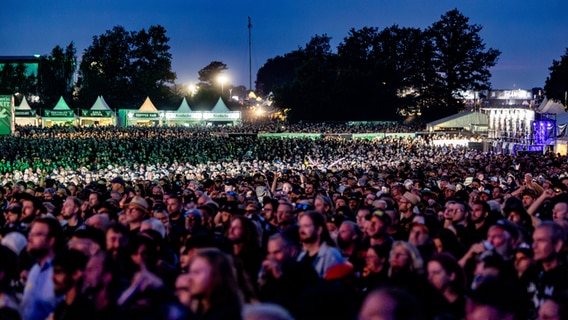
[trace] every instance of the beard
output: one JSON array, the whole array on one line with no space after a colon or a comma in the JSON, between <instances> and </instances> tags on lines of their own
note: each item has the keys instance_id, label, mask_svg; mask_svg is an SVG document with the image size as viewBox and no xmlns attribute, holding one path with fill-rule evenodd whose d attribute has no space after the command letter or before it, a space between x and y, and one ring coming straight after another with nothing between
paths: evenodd
<instances>
[{"instance_id":1,"label":"beard","mask_svg":"<svg viewBox=\"0 0 568 320\"><path fill-rule=\"evenodd\" d=\"M300 241L303 243L315 243L318 239L317 234L315 233L309 234L309 235L305 233L300 233Z\"/></svg>"},{"instance_id":2,"label":"beard","mask_svg":"<svg viewBox=\"0 0 568 320\"><path fill-rule=\"evenodd\" d=\"M345 241L342 237L338 236L336 240L338 247L343 250L348 248L352 243L352 241L346 240Z\"/></svg>"},{"instance_id":3,"label":"beard","mask_svg":"<svg viewBox=\"0 0 568 320\"><path fill-rule=\"evenodd\" d=\"M45 257L48 253L50 251L46 248L34 248L32 249L28 249L28 253L34 258L37 259Z\"/></svg>"}]
</instances>

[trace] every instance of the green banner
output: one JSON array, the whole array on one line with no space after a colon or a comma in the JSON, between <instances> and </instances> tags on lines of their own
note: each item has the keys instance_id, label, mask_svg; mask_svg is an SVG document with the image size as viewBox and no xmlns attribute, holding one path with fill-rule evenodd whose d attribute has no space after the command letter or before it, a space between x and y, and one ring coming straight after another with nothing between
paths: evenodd
<instances>
[{"instance_id":1,"label":"green banner","mask_svg":"<svg viewBox=\"0 0 568 320\"><path fill-rule=\"evenodd\" d=\"M18 117L35 117L36 115L36 110L15 110L15 116Z\"/></svg>"},{"instance_id":2,"label":"green banner","mask_svg":"<svg viewBox=\"0 0 568 320\"><path fill-rule=\"evenodd\" d=\"M11 135L11 123L12 119L11 112L11 95L1 95L0 98L0 135Z\"/></svg>"},{"instance_id":3,"label":"green banner","mask_svg":"<svg viewBox=\"0 0 568 320\"><path fill-rule=\"evenodd\" d=\"M112 116L112 112L108 110L81 110L83 118L84 117L103 117L108 118Z\"/></svg>"},{"instance_id":4,"label":"green banner","mask_svg":"<svg viewBox=\"0 0 568 320\"><path fill-rule=\"evenodd\" d=\"M45 110L45 113L46 117L68 117L66 118L74 117L74 114L72 110L67 111L65 110Z\"/></svg>"}]
</instances>

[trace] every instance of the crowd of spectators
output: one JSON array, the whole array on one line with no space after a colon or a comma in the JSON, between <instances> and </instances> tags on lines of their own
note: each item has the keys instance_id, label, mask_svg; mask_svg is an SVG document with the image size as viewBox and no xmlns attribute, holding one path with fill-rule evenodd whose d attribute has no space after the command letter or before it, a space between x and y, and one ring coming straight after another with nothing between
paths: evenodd
<instances>
[{"instance_id":1,"label":"crowd of spectators","mask_svg":"<svg viewBox=\"0 0 568 320\"><path fill-rule=\"evenodd\" d=\"M2 170L5 174L0 191L0 319L299 319L567 319L568 264L565 245L568 226L568 157L552 154L500 155L452 145L433 145L431 136L368 139L318 138L263 138L217 134L230 129L198 128L19 128L19 136L1 138Z\"/></svg>"}]
</instances>

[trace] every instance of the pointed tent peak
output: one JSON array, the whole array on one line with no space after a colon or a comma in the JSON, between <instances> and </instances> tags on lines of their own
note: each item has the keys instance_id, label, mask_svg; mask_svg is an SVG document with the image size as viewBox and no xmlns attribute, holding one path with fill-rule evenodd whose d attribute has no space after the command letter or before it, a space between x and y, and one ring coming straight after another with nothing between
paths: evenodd
<instances>
[{"instance_id":1,"label":"pointed tent peak","mask_svg":"<svg viewBox=\"0 0 568 320\"><path fill-rule=\"evenodd\" d=\"M66 111L71 110L67 103L65 101L63 97L61 96L59 100L53 109L54 110L64 110Z\"/></svg>"},{"instance_id":2,"label":"pointed tent peak","mask_svg":"<svg viewBox=\"0 0 568 320\"><path fill-rule=\"evenodd\" d=\"M223 98L219 97L218 101L212 109L211 112L216 113L224 113L232 111L226 106L226 105L222 99Z\"/></svg>"},{"instance_id":3,"label":"pointed tent peak","mask_svg":"<svg viewBox=\"0 0 568 320\"><path fill-rule=\"evenodd\" d=\"M184 113L188 113L192 112L192 111L188 103L186 98L184 97L180 105L176 111L177 112Z\"/></svg>"},{"instance_id":4,"label":"pointed tent peak","mask_svg":"<svg viewBox=\"0 0 568 320\"><path fill-rule=\"evenodd\" d=\"M26 96L24 96L21 103L20 104L17 108L19 110L31 110L31 108L25 97Z\"/></svg>"},{"instance_id":5,"label":"pointed tent peak","mask_svg":"<svg viewBox=\"0 0 568 320\"><path fill-rule=\"evenodd\" d=\"M249 91L248 96L249 99L256 99L257 97L254 91L250 90L252 91Z\"/></svg>"},{"instance_id":6,"label":"pointed tent peak","mask_svg":"<svg viewBox=\"0 0 568 320\"><path fill-rule=\"evenodd\" d=\"M138 111L145 112L155 112L159 111L157 109L152 102L148 96L142 105L138 110Z\"/></svg>"},{"instance_id":7,"label":"pointed tent peak","mask_svg":"<svg viewBox=\"0 0 568 320\"><path fill-rule=\"evenodd\" d=\"M541 103L538 107L537 109L540 111L540 110L544 109L544 108L548 103L548 99L545 97Z\"/></svg>"},{"instance_id":8,"label":"pointed tent peak","mask_svg":"<svg viewBox=\"0 0 568 320\"><path fill-rule=\"evenodd\" d=\"M102 96L98 96L96 101L94 103L90 109L91 110L112 111L108 105L107 105Z\"/></svg>"}]
</instances>

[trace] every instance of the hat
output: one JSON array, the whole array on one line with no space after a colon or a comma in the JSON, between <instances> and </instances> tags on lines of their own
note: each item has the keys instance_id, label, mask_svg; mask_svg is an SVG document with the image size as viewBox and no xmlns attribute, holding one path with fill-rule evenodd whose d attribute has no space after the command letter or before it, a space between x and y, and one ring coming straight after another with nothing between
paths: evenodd
<instances>
[{"instance_id":1,"label":"hat","mask_svg":"<svg viewBox=\"0 0 568 320\"><path fill-rule=\"evenodd\" d=\"M434 192L431 190L427 189L423 189L422 191L421 189L421 195L424 196L430 197L432 199L436 200L438 197L438 195Z\"/></svg>"},{"instance_id":2,"label":"hat","mask_svg":"<svg viewBox=\"0 0 568 320\"><path fill-rule=\"evenodd\" d=\"M12 250L15 254L19 256L19 255L23 249L27 246L27 240L25 236L18 232L13 231L15 232L10 232L4 236L0 242L1 244L2 245Z\"/></svg>"},{"instance_id":3,"label":"hat","mask_svg":"<svg viewBox=\"0 0 568 320\"><path fill-rule=\"evenodd\" d=\"M148 202L143 198L139 196L134 196L131 201L127 204L127 207L135 207L147 213L148 213L149 207Z\"/></svg>"},{"instance_id":4,"label":"hat","mask_svg":"<svg viewBox=\"0 0 568 320\"><path fill-rule=\"evenodd\" d=\"M228 212L232 214L238 214L239 212L238 203L233 201L230 201L226 203L220 208L220 211Z\"/></svg>"},{"instance_id":5,"label":"hat","mask_svg":"<svg viewBox=\"0 0 568 320\"><path fill-rule=\"evenodd\" d=\"M125 182L124 179L122 177L118 176L114 178L109 182L112 183L116 183L123 184L124 186Z\"/></svg>"},{"instance_id":6,"label":"hat","mask_svg":"<svg viewBox=\"0 0 568 320\"><path fill-rule=\"evenodd\" d=\"M449 189L450 190L455 191L457 190L455 185L451 184L447 184L449 185L446 185L445 189Z\"/></svg>"},{"instance_id":7,"label":"hat","mask_svg":"<svg viewBox=\"0 0 568 320\"><path fill-rule=\"evenodd\" d=\"M410 202L414 205L418 204L420 201L420 197L410 192L406 192L401 196Z\"/></svg>"},{"instance_id":8,"label":"hat","mask_svg":"<svg viewBox=\"0 0 568 320\"><path fill-rule=\"evenodd\" d=\"M379 218L382 222L388 225L392 224L391 217L382 210L380 209L376 209L370 214L365 217L367 219L365 220L370 220L374 217L375 217Z\"/></svg>"},{"instance_id":9,"label":"hat","mask_svg":"<svg viewBox=\"0 0 568 320\"><path fill-rule=\"evenodd\" d=\"M506 219L500 219L494 224L497 226L508 232L513 238L517 239L519 234L519 230L516 224Z\"/></svg>"}]
</instances>

